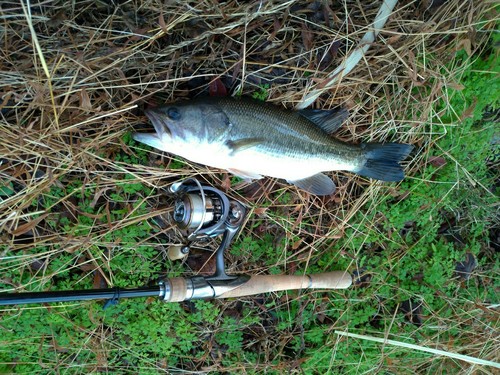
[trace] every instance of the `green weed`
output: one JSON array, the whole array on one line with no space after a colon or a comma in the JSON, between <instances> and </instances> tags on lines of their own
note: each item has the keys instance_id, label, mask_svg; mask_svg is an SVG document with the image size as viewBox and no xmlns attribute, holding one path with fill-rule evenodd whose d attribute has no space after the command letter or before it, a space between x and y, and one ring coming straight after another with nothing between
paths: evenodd
<instances>
[{"instance_id":1,"label":"green weed","mask_svg":"<svg viewBox=\"0 0 500 375\"><path fill-rule=\"evenodd\" d=\"M269 95L269 93L268 91L270 87L269 84L264 84L259 86L259 90L254 92L252 95L252 99L253 98L260 101L266 101Z\"/></svg>"}]
</instances>

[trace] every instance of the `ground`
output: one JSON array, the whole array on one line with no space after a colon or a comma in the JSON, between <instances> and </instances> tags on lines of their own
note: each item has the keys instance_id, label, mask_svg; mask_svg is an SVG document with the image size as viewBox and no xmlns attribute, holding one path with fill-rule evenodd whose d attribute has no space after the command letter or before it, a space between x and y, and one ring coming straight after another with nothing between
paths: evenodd
<instances>
[{"instance_id":1,"label":"ground","mask_svg":"<svg viewBox=\"0 0 500 375\"><path fill-rule=\"evenodd\" d=\"M168 246L181 243L182 235L168 220L173 205L163 189L188 176L220 189L249 207L248 221L226 255L229 272L240 274L299 274L346 270L353 275L354 285L346 290L278 292L236 299L167 304L152 298L123 300L104 309L101 301L1 307L0 312L0 370L5 373L335 373L494 373L498 366L498 241L498 95L498 7L489 2L439 1L399 2L373 44L351 73L328 88L329 75L356 48L383 3L299 1L260 2L60 1L29 2L4 1L0 6L1 55L0 64L0 291L17 292L144 286L164 277L188 276L211 270L206 250L193 251L185 262L168 260ZM409 143L416 147L405 163L406 179L400 183L382 183L345 172L329 172L338 187L333 197L318 198L280 180L266 178L249 184L223 171L198 165L134 142L131 133L153 129L143 112L145 107L205 95L245 95L293 110L316 88L322 92L310 107L324 110L341 105L349 110L349 120L334 136L350 143L391 141ZM201 245L215 250L216 239Z\"/></svg>"}]
</instances>

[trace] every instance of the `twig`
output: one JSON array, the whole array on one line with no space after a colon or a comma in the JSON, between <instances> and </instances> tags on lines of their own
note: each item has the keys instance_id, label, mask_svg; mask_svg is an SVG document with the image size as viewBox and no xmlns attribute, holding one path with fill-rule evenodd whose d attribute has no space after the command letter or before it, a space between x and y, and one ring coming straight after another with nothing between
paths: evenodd
<instances>
[{"instance_id":1,"label":"twig","mask_svg":"<svg viewBox=\"0 0 500 375\"><path fill-rule=\"evenodd\" d=\"M322 87L309 92L296 107L298 109L303 109L309 106L324 92L329 89L340 79L350 73L350 72L358 63L363 57L368 50L390 15L398 0L385 0L378 12L373 24L373 29L367 32L361 40L359 44L353 52L345 59L343 63L336 68L329 76L327 84L322 83Z\"/></svg>"}]
</instances>

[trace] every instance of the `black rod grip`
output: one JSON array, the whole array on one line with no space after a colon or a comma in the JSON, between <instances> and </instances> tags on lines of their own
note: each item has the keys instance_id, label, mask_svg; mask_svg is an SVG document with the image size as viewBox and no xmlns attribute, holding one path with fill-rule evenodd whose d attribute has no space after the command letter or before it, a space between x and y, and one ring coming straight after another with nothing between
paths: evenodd
<instances>
[{"instance_id":1,"label":"black rod grip","mask_svg":"<svg viewBox=\"0 0 500 375\"><path fill-rule=\"evenodd\" d=\"M64 291L40 292L16 293L0 293L0 305L12 305L38 303L65 302L104 299L116 299L153 296L160 297L160 286L151 286L132 289L123 289L117 288Z\"/></svg>"}]
</instances>

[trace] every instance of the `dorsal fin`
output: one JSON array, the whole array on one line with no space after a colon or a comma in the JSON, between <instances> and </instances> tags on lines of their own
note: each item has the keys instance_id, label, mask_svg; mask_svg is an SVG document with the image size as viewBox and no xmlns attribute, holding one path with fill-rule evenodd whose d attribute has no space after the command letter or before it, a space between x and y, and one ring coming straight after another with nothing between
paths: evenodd
<instances>
[{"instance_id":1,"label":"dorsal fin","mask_svg":"<svg viewBox=\"0 0 500 375\"><path fill-rule=\"evenodd\" d=\"M347 110L341 107L339 107L329 110L325 110L305 109L298 111L298 113L312 122L324 131L328 133L332 133L338 130L338 129L347 118L349 114Z\"/></svg>"}]
</instances>

